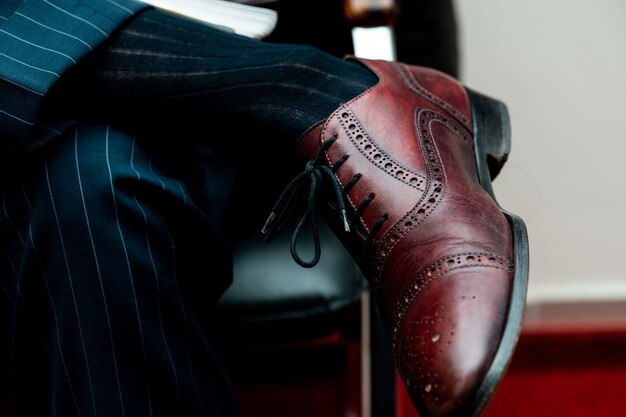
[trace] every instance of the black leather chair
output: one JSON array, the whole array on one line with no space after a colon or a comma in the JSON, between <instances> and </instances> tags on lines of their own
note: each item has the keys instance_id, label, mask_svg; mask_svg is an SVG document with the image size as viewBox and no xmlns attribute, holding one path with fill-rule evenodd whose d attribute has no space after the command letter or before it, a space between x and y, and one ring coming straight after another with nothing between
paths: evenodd
<instances>
[{"instance_id":1,"label":"black leather chair","mask_svg":"<svg viewBox=\"0 0 626 417\"><path fill-rule=\"evenodd\" d=\"M288 371L313 378L319 369L334 363L319 346L328 346L328 341L334 337L355 356L352 346L357 345L358 369L350 378L359 380L360 389L352 393L360 403L355 416L391 417L395 415L395 371L386 335L376 307L370 301L366 282L343 246L328 229L322 228L322 254L320 262L314 269L303 269L292 260L289 249L290 229L278 236L272 244L264 243L260 229L282 187L289 170L295 175L301 167L287 149L283 155L276 155L276 161L264 161L262 168L253 161L246 165L250 171L240 171L238 186L236 181L229 222L234 239L234 282L221 299L219 305L237 382L254 380L261 385L280 369L294 367ZM404 62L433 67L458 77L456 27L451 0L399 0L399 17L396 22L396 56ZM277 29L266 39L273 42L293 42L313 45L339 57L353 53L350 22L346 19L343 1L325 0L307 5L297 1L279 0L265 4L279 13ZM252 203L258 208L259 217L242 219L237 214L237 206ZM278 167L275 173L276 182L254 184L256 169L265 169L264 178L272 178L271 167ZM265 415L263 411L255 412L254 416L274 415L276 410L269 406ZM355 367L347 366L337 374L355 372ZM301 250L306 254L308 240L304 236ZM293 415L306 416L305 410L301 409ZM275 401L284 401L279 390ZM354 414L354 410L343 410L347 413ZM285 167L285 161L294 163Z\"/></svg>"}]
</instances>

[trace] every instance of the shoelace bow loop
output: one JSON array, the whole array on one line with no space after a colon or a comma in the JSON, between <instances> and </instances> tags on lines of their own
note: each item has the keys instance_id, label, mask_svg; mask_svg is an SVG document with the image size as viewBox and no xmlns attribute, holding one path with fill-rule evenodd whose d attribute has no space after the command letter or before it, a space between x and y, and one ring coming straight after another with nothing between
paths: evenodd
<instances>
[{"instance_id":1,"label":"shoelace bow loop","mask_svg":"<svg viewBox=\"0 0 626 417\"><path fill-rule=\"evenodd\" d=\"M333 136L322 144L315 158L305 164L304 171L291 180L280 195L262 229L262 233L266 235L266 240L271 240L283 227L292 216L296 205L298 193L308 180L309 185L306 208L292 235L290 246L291 254L296 263L306 268L314 267L319 261L321 254L320 237L316 211L316 202L320 190L326 182L331 185L341 217L345 231L350 233L350 223L347 218L344 196L361 178L360 174L355 175L346 185L343 190L335 177L334 173L349 157L345 156L336 162L332 169L322 162L326 151L338 138ZM297 243L308 220L313 237L314 253L311 260L304 260L297 251ZM373 225L366 239L366 246L372 243L377 232L388 218L388 214L383 214ZM375 194L371 194L360 203L353 216L352 222L355 222L369 204L375 198Z\"/></svg>"},{"instance_id":2,"label":"shoelace bow loop","mask_svg":"<svg viewBox=\"0 0 626 417\"><path fill-rule=\"evenodd\" d=\"M292 256L297 263L304 267L313 267L318 263L321 254L319 228L316 211L316 201L320 190L325 183L329 183L334 191L336 202L341 215L345 231L349 232L350 228L347 218L345 205L341 187L335 178L333 170L323 163L323 158L326 151L338 138L332 137L321 145L320 149L314 159L306 163L304 170L289 182L279 197L262 229L262 233L266 235L266 240L271 240L283 227L292 215L297 202L297 194L308 181L309 185L306 209L296 227L291 240L290 248ZM297 242L308 219L314 242L314 254L311 260L303 260L297 250Z\"/></svg>"}]
</instances>

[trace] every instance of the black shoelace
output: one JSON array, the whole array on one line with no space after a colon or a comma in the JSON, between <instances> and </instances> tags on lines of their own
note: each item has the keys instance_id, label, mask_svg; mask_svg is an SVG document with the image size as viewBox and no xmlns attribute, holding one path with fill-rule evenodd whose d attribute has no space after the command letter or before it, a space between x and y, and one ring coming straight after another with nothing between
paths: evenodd
<instances>
[{"instance_id":1,"label":"black shoelace","mask_svg":"<svg viewBox=\"0 0 626 417\"><path fill-rule=\"evenodd\" d=\"M315 266L319 261L321 254L319 227L317 222L316 205L318 194L324 183L329 183L332 188L345 232L351 232L350 224L354 224L370 202L374 200L375 195L371 194L362 201L357 208L350 222L348 222L344 200L344 196L361 178L360 174L355 175L342 189L334 175L338 168L347 160L348 156L343 157L334 163L332 169L323 163L323 159L325 152L338 138L332 137L323 143L315 158L307 163L303 172L297 175L285 188L279 197L262 229L262 233L266 235L266 240L271 240L283 227L293 213L296 203L296 196L304 184L308 181L309 187L307 202L307 207L296 227L292 236L290 246L291 255L297 264L309 268ZM311 260L304 260L297 251L297 243L304 226L309 221L314 243L314 254ZM370 243L377 231L388 218L386 213L376 221L367 237L366 246Z\"/></svg>"},{"instance_id":2,"label":"black shoelace","mask_svg":"<svg viewBox=\"0 0 626 417\"><path fill-rule=\"evenodd\" d=\"M343 221L345 231L349 233L350 229L346 214L346 210L341 188L335 178L332 170L322 163L323 154L335 141L336 136L323 143L316 157L305 165L304 171L295 177L284 189L274 206L262 230L268 241L277 234L291 216L296 203L296 195L308 179L309 185L309 191L307 201L307 208L301 218L292 236L290 247L292 256L297 263L304 267L313 267L318 263L321 255L320 241L316 210L316 201L319 191L325 180L332 185ZM298 253L296 248L299 237L308 219L310 224L314 245L314 257L308 261L304 260Z\"/></svg>"}]
</instances>

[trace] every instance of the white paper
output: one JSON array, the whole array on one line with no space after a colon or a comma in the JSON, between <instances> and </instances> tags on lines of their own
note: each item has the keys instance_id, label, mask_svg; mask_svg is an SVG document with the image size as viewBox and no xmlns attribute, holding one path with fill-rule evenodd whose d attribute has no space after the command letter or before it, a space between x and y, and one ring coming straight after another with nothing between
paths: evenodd
<instances>
[{"instance_id":1,"label":"white paper","mask_svg":"<svg viewBox=\"0 0 626 417\"><path fill-rule=\"evenodd\" d=\"M185 16L189 18L217 26L228 28L238 34L252 38L261 39L269 35L276 25L277 19L277 13L273 10L252 5L222 0L141 0L146 3L160 9Z\"/></svg>"}]
</instances>

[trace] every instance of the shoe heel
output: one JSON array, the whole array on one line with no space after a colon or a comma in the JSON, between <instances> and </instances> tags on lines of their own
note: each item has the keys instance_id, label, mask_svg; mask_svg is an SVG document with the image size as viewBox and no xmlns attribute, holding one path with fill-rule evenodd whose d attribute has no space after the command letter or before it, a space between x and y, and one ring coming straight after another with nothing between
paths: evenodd
<instances>
[{"instance_id":1,"label":"shoe heel","mask_svg":"<svg viewBox=\"0 0 626 417\"><path fill-rule=\"evenodd\" d=\"M493 195L491 182L498 174L508 158L511 146L511 134L509 114L506 105L502 102L471 90L467 88L471 106L474 132L475 152L479 178L481 184L486 191Z\"/></svg>"}]
</instances>

